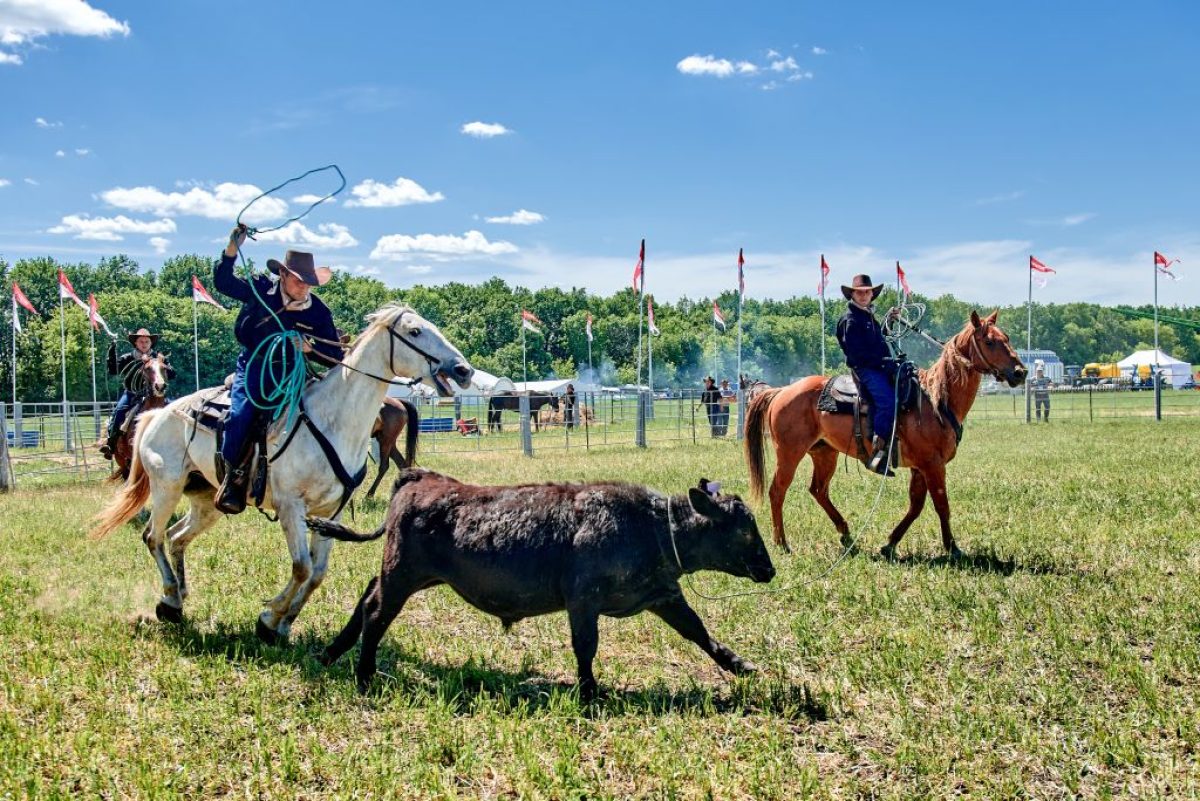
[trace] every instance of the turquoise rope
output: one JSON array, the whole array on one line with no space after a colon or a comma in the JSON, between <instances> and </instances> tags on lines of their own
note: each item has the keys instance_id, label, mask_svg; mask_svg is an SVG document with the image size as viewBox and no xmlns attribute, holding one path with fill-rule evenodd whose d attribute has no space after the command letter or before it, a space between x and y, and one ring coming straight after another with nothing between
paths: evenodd
<instances>
[{"instance_id":1,"label":"turquoise rope","mask_svg":"<svg viewBox=\"0 0 1200 801\"><path fill-rule=\"evenodd\" d=\"M252 365L261 354L262 360L258 375L258 396L264 399L260 402L253 392L247 394L255 408L269 412L272 422L286 413L287 420L285 428L290 429L295 421L307 378L307 371L302 345L304 338L297 332L286 329L281 320L259 294L254 279L255 273L239 247L238 251L246 278L256 299L270 314L281 330L265 338L252 352L247 365ZM336 171L341 182L338 188L313 203L299 215L290 218L279 225L263 229L248 227L247 235L253 238L253 234L277 230L308 215L317 206L340 193L346 186L345 176L335 163L305 172L262 193L246 204L237 216L237 224L241 225L241 217L254 203L286 186L314 173L330 170Z\"/></svg>"}]
</instances>

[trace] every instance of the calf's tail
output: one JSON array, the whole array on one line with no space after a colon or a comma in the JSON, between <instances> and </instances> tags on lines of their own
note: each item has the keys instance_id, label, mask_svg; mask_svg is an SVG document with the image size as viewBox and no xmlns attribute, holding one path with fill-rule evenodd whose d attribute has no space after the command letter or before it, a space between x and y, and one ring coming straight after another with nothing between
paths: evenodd
<instances>
[{"instance_id":1,"label":"calf's tail","mask_svg":"<svg viewBox=\"0 0 1200 801\"><path fill-rule=\"evenodd\" d=\"M322 536L346 542L366 542L380 538L385 532L386 526L382 525L373 532L366 534L361 534L346 526L328 519L309 517L306 522L309 528Z\"/></svg>"}]
</instances>

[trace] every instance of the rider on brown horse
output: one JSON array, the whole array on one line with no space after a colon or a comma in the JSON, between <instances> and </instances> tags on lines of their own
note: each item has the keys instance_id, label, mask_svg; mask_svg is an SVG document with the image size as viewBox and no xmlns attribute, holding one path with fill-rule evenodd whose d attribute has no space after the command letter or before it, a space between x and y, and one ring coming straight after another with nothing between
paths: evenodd
<instances>
[{"instance_id":1,"label":"rider on brown horse","mask_svg":"<svg viewBox=\"0 0 1200 801\"><path fill-rule=\"evenodd\" d=\"M896 363L873 311L873 302L882 291L883 285L872 285L869 275L859 274L853 278L850 286L841 286L842 292L849 302L845 315L839 320L836 330L837 339L845 355L847 364L857 377L858 383L871 402L874 435L873 443L874 453L867 464L871 470L882 475L895 475L889 468L891 448L890 440L894 426L896 398L894 383Z\"/></svg>"},{"instance_id":2,"label":"rider on brown horse","mask_svg":"<svg viewBox=\"0 0 1200 801\"><path fill-rule=\"evenodd\" d=\"M142 364L158 355L153 349L159 337L143 327L126 337L134 348L133 352L117 355L117 342L114 337L107 354L107 371L110 376L119 376L123 389L116 403L108 426L106 442L99 449L106 459L112 459L125 420L131 408L143 400L147 389L141 373ZM175 374L173 368L164 360L167 380L173 379Z\"/></svg>"}]
</instances>

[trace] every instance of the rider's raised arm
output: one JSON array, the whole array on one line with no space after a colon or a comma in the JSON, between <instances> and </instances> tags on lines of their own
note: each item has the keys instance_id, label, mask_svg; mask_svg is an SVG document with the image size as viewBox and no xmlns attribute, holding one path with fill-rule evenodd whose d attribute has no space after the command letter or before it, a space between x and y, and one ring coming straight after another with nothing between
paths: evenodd
<instances>
[{"instance_id":1,"label":"rider's raised arm","mask_svg":"<svg viewBox=\"0 0 1200 801\"><path fill-rule=\"evenodd\" d=\"M238 225L231 233L229 241L221 257L214 267L213 279L216 290L227 296L242 302L251 302L254 298L253 290L245 279L236 276L234 268L239 248L246 236L246 226Z\"/></svg>"},{"instance_id":2,"label":"rider's raised arm","mask_svg":"<svg viewBox=\"0 0 1200 801\"><path fill-rule=\"evenodd\" d=\"M107 371L109 375L117 375L119 371L117 356L117 343L115 338L110 344L107 354L106 361Z\"/></svg>"}]
</instances>

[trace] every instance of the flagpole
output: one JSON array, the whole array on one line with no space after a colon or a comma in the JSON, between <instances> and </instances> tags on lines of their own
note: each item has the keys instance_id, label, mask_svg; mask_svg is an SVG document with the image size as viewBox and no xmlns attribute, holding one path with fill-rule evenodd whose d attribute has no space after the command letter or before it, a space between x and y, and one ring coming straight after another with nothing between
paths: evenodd
<instances>
[{"instance_id":1,"label":"flagpole","mask_svg":"<svg viewBox=\"0 0 1200 801\"><path fill-rule=\"evenodd\" d=\"M738 327L737 379L738 385L740 388L742 376L742 314L743 308L742 304L741 291L739 290Z\"/></svg>"},{"instance_id":2,"label":"flagpole","mask_svg":"<svg viewBox=\"0 0 1200 801\"><path fill-rule=\"evenodd\" d=\"M67 405L67 394L65 352L65 308L63 302L62 292L60 287L60 349L62 392L62 398L64 425L64 442L66 450L71 450L71 445L69 433L69 415Z\"/></svg>"},{"instance_id":3,"label":"flagpole","mask_svg":"<svg viewBox=\"0 0 1200 801\"><path fill-rule=\"evenodd\" d=\"M528 391L527 382L528 382L527 373L526 346L525 327L526 329L524 315L522 312L521 327L522 361L523 363L523 383L526 385L524 390Z\"/></svg>"},{"instance_id":4,"label":"flagpole","mask_svg":"<svg viewBox=\"0 0 1200 801\"><path fill-rule=\"evenodd\" d=\"M1032 281L1033 265L1031 261L1028 267L1027 327L1027 356L1032 359L1031 332L1032 292ZM1026 381L1025 386L1026 413L1027 423L1032 422L1031 395L1031 391L1030 382Z\"/></svg>"},{"instance_id":5,"label":"flagpole","mask_svg":"<svg viewBox=\"0 0 1200 801\"><path fill-rule=\"evenodd\" d=\"M18 330L17 305L14 292L12 304L12 390L14 409L17 402L17 351L16 342Z\"/></svg>"},{"instance_id":6,"label":"flagpole","mask_svg":"<svg viewBox=\"0 0 1200 801\"><path fill-rule=\"evenodd\" d=\"M587 347L588 351L588 357L589 379L590 380L593 371L592 360L592 346L591 335L589 331Z\"/></svg>"},{"instance_id":7,"label":"flagpole","mask_svg":"<svg viewBox=\"0 0 1200 801\"><path fill-rule=\"evenodd\" d=\"M641 244L639 254L639 258L641 269L639 276L638 301L639 318L637 354L637 368L635 385L640 392L640 385L642 361L643 302L644 298L645 270L645 241L643 237Z\"/></svg>"},{"instance_id":8,"label":"flagpole","mask_svg":"<svg viewBox=\"0 0 1200 801\"><path fill-rule=\"evenodd\" d=\"M648 357L647 361L648 365L648 386L652 397L653 395L653 363L652 350L653 334L647 331L647 353Z\"/></svg>"},{"instance_id":9,"label":"flagpole","mask_svg":"<svg viewBox=\"0 0 1200 801\"><path fill-rule=\"evenodd\" d=\"M195 298L195 290L193 290L193 339L195 379L196 389L198 392L200 388L198 359L198 303Z\"/></svg>"},{"instance_id":10,"label":"flagpole","mask_svg":"<svg viewBox=\"0 0 1200 801\"><path fill-rule=\"evenodd\" d=\"M95 364L96 360L95 341L95 327L90 325L91 370L93 397L93 410L96 411L97 398L96 383L96 373Z\"/></svg>"},{"instance_id":11,"label":"flagpole","mask_svg":"<svg viewBox=\"0 0 1200 801\"><path fill-rule=\"evenodd\" d=\"M824 268L825 264L823 255L822 253L821 258L819 288L819 293L821 324L820 340L821 362L821 374L824 375L826 371L826 355L825 344L826 322L825 291L825 273Z\"/></svg>"},{"instance_id":12,"label":"flagpole","mask_svg":"<svg viewBox=\"0 0 1200 801\"><path fill-rule=\"evenodd\" d=\"M1158 281L1157 277L1159 272L1157 262L1154 265L1154 331L1155 365L1158 366L1159 337L1158 322L1158 294L1157 289ZM1157 374L1154 379L1157 381Z\"/></svg>"}]
</instances>

